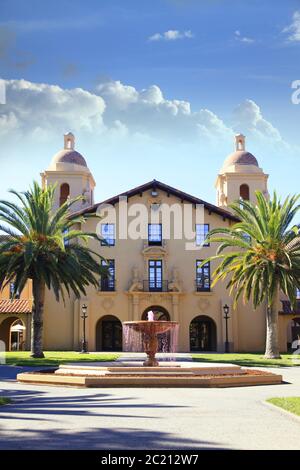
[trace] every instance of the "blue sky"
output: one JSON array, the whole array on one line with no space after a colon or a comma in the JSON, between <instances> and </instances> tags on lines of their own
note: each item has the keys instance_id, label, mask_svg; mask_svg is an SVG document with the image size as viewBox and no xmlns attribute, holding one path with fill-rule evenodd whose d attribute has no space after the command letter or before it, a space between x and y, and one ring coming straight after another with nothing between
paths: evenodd
<instances>
[{"instance_id":1,"label":"blue sky","mask_svg":"<svg viewBox=\"0 0 300 470\"><path fill-rule=\"evenodd\" d=\"M78 148L85 156L98 183L96 195L99 200L154 178L214 202L214 179L226 155L233 150L233 133L240 130L247 135L247 148L256 155L261 165L270 175L270 189L276 188L281 194L298 191L299 155L299 126L300 106L291 103L291 83L300 78L299 62L300 44L300 0L154 0L147 2L128 0L45 1L33 0L0 0L0 77L7 81L7 103L0 105L0 197L4 196L8 187L23 189L47 166L53 154L62 147L62 133L71 130L76 134Z\"/></svg>"}]
</instances>

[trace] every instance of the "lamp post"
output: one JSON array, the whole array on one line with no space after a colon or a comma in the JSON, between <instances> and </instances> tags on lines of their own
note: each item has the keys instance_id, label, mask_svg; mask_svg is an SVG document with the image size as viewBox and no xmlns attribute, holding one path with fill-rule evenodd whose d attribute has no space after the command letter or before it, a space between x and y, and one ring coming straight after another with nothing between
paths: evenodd
<instances>
[{"instance_id":1,"label":"lamp post","mask_svg":"<svg viewBox=\"0 0 300 470\"><path fill-rule=\"evenodd\" d=\"M230 318L229 315L229 307L226 303L223 307L225 323L226 332L225 345L225 353L229 353L229 349L228 332L228 319Z\"/></svg>"},{"instance_id":2,"label":"lamp post","mask_svg":"<svg viewBox=\"0 0 300 470\"><path fill-rule=\"evenodd\" d=\"M82 346L81 353L88 353L87 349L86 332L86 320L88 316L87 313L87 306L88 305L84 304L82 306L82 312L81 317L83 320L83 333Z\"/></svg>"}]
</instances>

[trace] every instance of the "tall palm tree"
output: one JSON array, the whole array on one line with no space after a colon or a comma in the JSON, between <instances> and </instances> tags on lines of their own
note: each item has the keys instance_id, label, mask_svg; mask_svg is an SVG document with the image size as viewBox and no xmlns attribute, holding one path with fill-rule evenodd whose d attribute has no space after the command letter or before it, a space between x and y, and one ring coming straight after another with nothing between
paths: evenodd
<instances>
[{"instance_id":1,"label":"tall palm tree","mask_svg":"<svg viewBox=\"0 0 300 470\"><path fill-rule=\"evenodd\" d=\"M9 192L18 198L18 204L8 201L0 200L0 230L5 233L0 242L0 289L13 281L14 294L22 291L28 280L32 280L33 297L31 351L31 357L44 357L43 350L43 316L46 287L54 292L57 302L61 298L65 301L65 294L70 295L72 291L78 299L82 295L86 295L86 286L91 285L97 286L99 282L99 276L103 270L100 266L100 261L102 257L88 248L87 243L90 238L96 238L96 234L84 232L73 227L80 226L86 220L83 216L71 216L70 209L81 197L66 201L60 208L54 210L54 199L55 185L43 189L35 181L33 187L22 194L13 190Z\"/></svg>"},{"instance_id":2,"label":"tall palm tree","mask_svg":"<svg viewBox=\"0 0 300 470\"><path fill-rule=\"evenodd\" d=\"M234 299L234 308L242 293L244 302L251 300L255 308L262 304L266 304L266 328L267 326L265 358L279 358L278 329L278 317L277 304L280 290L287 295L293 308L296 302L296 289L300 289L300 232L298 227L292 225L294 217L300 208L299 201L300 195L286 198L282 203L274 192L273 200L267 200L261 192L256 192L257 204L255 205L248 201L242 200L234 203L230 206L240 221L229 228L218 228L211 230L208 236L208 241L220 243L216 255L204 260L203 264L209 261L221 260L213 275L213 286L219 281L228 278L227 288Z\"/></svg>"}]
</instances>

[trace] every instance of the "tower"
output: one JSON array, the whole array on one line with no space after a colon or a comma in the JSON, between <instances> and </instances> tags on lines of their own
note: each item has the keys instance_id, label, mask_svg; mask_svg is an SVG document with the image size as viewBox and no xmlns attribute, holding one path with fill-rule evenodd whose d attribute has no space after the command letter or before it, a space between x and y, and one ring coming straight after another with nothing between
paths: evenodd
<instances>
[{"instance_id":1,"label":"tower","mask_svg":"<svg viewBox=\"0 0 300 470\"><path fill-rule=\"evenodd\" d=\"M94 203L94 189L96 184L92 174L89 169L83 156L75 150L75 136L70 132L64 135L64 148L54 156L48 169L41 174L43 187L56 184L55 203L55 208L59 207L69 198L74 198L80 195L84 196L83 200L76 203L72 208L74 211L83 209Z\"/></svg>"},{"instance_id":2,"label":"tower","mask_svg":"<svg viewBox=\"0 0 300 470\"><path fill-rule=\"evenodd\" d=\"M215 185L217 192L217 206L228 209L229 204L240 199L248 200L254 203L256 202L255 191L258 190L263 192L266 197L268 197L268 190L267 185L268 177L259 166L257 158L245 149L245 136L241 134L235 135L235 151L226 158L218 176Z\"/></svg>"}]
</instances>

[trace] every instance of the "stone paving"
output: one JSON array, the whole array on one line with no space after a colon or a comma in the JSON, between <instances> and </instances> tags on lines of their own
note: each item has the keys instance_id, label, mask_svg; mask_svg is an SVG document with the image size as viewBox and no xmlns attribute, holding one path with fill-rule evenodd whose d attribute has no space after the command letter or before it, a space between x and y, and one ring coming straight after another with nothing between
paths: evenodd
<instances>
[{"instance_id":1,"label":"stone paving","mask_svg":"<svg viewBox=\"0 0 300 470\"><path fill-rule=\"evenodd\" d=\"M126 389L86 389L25 385L17 383L14 379L16 374L29 368L6 366L0 366L0 395L13 398L13 403L0 408L0 449L165 449L300 449L300 419L266 404L266 398L277 396L300 396L300 367L287 368L265 369L283 374L285 382L281 385L220 389L175 389L171 388L159 389L136 388Z\"/></svg>"}]
</instances>

